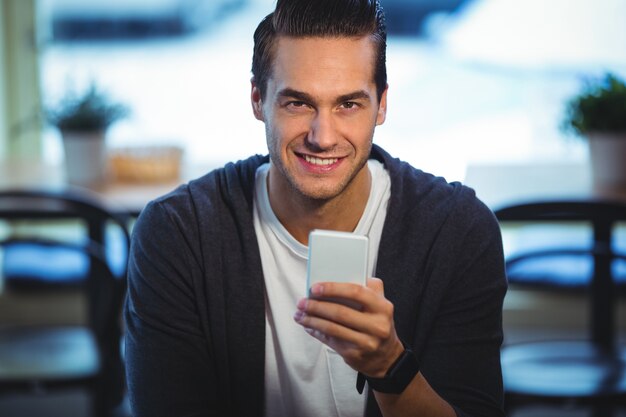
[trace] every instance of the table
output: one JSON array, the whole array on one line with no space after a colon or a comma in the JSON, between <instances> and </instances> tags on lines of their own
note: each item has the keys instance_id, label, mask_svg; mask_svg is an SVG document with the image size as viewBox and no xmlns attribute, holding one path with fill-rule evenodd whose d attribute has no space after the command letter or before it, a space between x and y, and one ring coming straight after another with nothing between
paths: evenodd
<instances>
[{"instance_id":1,"label":"table","mask_svg":"<svg viewBox=\"0 0 626 417\"><path fill-rule=\"evenodd\" d=\"M130 183L111 181L100 186L87 189L85 191L95 193L116 211L122 212L136 216L147 203L153 199L167 193L188 180L199 177L217 166L217 164L186 165L179 180L160 183ZM11 159L0 161L0 189L32 188L55 189L62 189L68 187L62 164L52 164L33 159Z\"/></svg>"},{"instance_id":2,"label":"table","mask_svg":"<svg viewBox=\"0 0 626 417\"><path fill-rule=\"evenodd\" d=\"M535 163L491 164L473 164L468 166L463 183L475 189L478 197L490 207L496 209L510 203L546 199L567 199L602 198L626 200L626 193L612 192L597 192L592 189L591 170L588 162L539 162Z\"/></svg>"}]
</instances>

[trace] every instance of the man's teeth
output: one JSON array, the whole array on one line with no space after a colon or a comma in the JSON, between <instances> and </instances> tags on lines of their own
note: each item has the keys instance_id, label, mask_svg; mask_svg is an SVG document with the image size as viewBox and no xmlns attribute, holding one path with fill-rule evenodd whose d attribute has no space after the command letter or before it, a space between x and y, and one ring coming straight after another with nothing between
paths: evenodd
<instances>
[{"instance_id":1,"label":"man's teeth","mask_svg":"<svg viewBox=\"0 0 626 417\"><path fill-rule=\"evenodd\" d=\"M328 165L336 163L338 160L338 158L319 158L313 157L306 155L304 155L305 160L309 163L316 165Z\"/></svg>"}]
</instances>

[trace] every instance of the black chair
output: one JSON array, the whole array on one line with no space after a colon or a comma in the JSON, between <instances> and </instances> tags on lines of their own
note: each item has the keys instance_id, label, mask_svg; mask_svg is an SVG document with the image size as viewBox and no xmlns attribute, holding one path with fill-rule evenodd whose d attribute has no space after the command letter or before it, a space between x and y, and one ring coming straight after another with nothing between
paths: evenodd
<instances>
[{"instance_id":1,"label":"black chair","mask_svg":"<svg viewBox=\"0 0 626 417\"><path fill-rule=\"evenodd\" d=\"M31 262L39 274L47 268L53 276L56 265L64 272L69 261L83 275L72 283L71 289L84 297L86 308L86 317L83 325L37 324L31 325L4 323L0 328L0 395L18 392L49 392L53 390L79 387L90 393L92 414L96 416L109 416L122 400L124 391L123 368L120 349L121 329L120 314L126 287L126 264L130 242L126 218L110 210L95 196L81 192L59 191L18 190L14 191L0 191L0 217L6 236L0 240L0 256L10 261L18 250L28 249ZM79 238L64 239L44 233L47 225L56 221L70 222L67 227L79 227L83 233ZM109 252L108 231L113 228L117 230L116 238L121 238L121 249L125 257L123 264L113 261ZM3 262L0 274L14 275L13 264ZM7 286L2 297L10 297L21 290ZM35 296L53 286L39 286ZM57 262L55 256L60 256L62 260Z\"/></svg>"},{"instance_id":2,"label":"black chair","mask_svg":"<svg viewBox=\"0 0 626 417\"><path fill-rule=\"evenodd\" d=\"M615 225L626 220L626 203L606 201L544 201L513 205L496 210L495 213L502 225L512 222L545 226L573 222L586 225L592 230L588 241L571 240L563 244L551 247L535 237L536 248L528 247L520 253L507 254L506 264L508 279L513 288L517 285L540 284L539 288L570 291L574 288L586 288L589 301L589 337L583 340L536 341L503 346L501 354L505 392L505 403L508 413L529 404L561 404L590 409L593 416L609 416L620 407L626 405L626 350L617 344L615 306L617 291L616 275L623 273L626 255L617 249L614 240ZM588 275L585 280L579 275L588 269ZM568 283L568 273L575 284ZM539 278L543 269L545 277ZM558 267L568 265L576 267Z\"/></svg>"}]
</instances>

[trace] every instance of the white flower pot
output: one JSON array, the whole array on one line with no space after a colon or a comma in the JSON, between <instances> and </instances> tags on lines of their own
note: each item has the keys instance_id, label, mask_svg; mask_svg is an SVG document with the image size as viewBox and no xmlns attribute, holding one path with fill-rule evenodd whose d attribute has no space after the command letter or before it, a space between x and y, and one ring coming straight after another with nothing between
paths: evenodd
<instances>
[{"instance_id":1,"label":"white flower pot","mask_svg":"<svg viewBox=\"0 0 626 417\"><path fill-rule=\"evenodd\" d=\"M590 152L593 189L594 194L601 197L615 197L622 198L626 197L626 132L621 133L594 133L588 134L589 146Z\"/></svg>"},{"instance_id":2,"label":"white flower pot","mask_svg":"<svg viewBox=\"0 0 626 417\"><path fill-rule=\"evenodd\" d=\"M106 179L106 170L107 160L106 155L105 132L63 132L63 143L65 155L65 164L68 184L86 187L95 187L103 184Z\"/></svg>"}]
</instances>

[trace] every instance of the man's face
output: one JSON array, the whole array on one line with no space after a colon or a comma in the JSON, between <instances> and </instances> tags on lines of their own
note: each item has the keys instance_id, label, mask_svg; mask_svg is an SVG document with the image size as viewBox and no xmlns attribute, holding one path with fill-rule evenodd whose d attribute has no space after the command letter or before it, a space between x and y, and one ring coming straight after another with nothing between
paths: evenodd
<instances>
[{"instance_id":1,"label":"man's face","mask_svg":"<svg viewBox=\"0 0 626 417\"><path fill-rule=\"evenodd\" d=\"M370 152L375 126L384 123L386 108L386 90L378 102L373 74L374 74L375 46L369 38L301 38L279 37L275 46L275 58L271 76L268 81L264 100L261 100L259 89L253 83L252 94L252 103L255 116L265 123L267 143L272 164L270 175L271 184L278 184L278 190L288 190L310 199L327 200L334 198L356 184L369 183L366 163Z\"/></svg>"}]
</instances>

